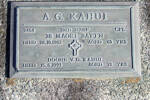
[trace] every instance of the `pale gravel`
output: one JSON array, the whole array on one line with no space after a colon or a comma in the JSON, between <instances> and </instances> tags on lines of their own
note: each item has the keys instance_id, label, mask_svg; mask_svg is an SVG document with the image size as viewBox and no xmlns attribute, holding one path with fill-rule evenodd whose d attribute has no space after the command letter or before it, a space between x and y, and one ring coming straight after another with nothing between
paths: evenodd
<instances>
[{"instance_id":1,"label":"pale gravel","mask_svg":"<svg viewBox=\"0 0 150 100\"><path fill-rule=\"evenodd\" d=\"M141 29L140 27L141 33L141 50L142 72L142 76L140 81L134 83L134 82L122 84L122 82L128 79L129 78L107 79L81 79L77 80L73 79L14 79L13 84L7 84L8 78L5 77L5 63L7 64L6 59L5 61L6 51L6 33L7 23L6 25L7 0L3 0L1 1L0 2L0 100L150 100L150 2L141 1L140 3L140 7ZM95 1L93 0L64 0L67 1ZM104 0L107 1L123 1L121 0ZM94 0L97 1L105 1L103 0ZM53 1L51 0L43 0L46 1ZM30 0L23 0L26 1L32 1ZM59 1L65 1L63 0L56 0ZM123 0L126 1L132 1L130 0ZM16 0L19 1L23 1L21 0ZM31 0L34 1L36 0Z\"/></svg>"}]
</instances>

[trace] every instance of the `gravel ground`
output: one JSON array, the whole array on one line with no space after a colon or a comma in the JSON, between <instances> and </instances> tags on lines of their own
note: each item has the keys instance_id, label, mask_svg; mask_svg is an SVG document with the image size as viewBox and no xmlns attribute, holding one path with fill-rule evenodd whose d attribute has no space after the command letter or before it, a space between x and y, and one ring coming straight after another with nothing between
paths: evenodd
<instances>
[{"instance_id":1,"label":"gravel ground","mask_svg":"<svg viewBox=\"0 0 150 100\"><path fill-rule=\"evenodd\" d=\"M13 79L15 78L10 79L5 77L5 69L7 65L6 54L6 31L7 25L6 23L7 19L6 14L7 16L7 0L4 0L0 1L0 100L150 100L150 11L149 13L150 8L150 4L146 1L140 1L140 10L141 26L140 30L141 30L141 50L142 72L142 77L140 78L128 78L108 79L40 79L23 79L25 78L19 79ZM118 0L64 0L67 1L120 1ZM119 0L122 1L130 1L128 0ZM51 0L43 0L46 1L53 1ZM65 1L63 0L55 0L58 1ZM32 1L30 0L23 0L26 1ZM22 1L20 0L15 0L18 1ZM34 1L36 0L31 0Z\"/></svg>"}]
</instances>

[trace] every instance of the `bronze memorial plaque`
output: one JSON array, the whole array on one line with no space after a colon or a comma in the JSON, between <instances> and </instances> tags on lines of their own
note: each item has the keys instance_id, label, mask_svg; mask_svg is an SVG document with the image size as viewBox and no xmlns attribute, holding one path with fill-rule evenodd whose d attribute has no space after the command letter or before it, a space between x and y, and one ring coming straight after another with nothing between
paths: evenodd
<instances>
[{"instance_id":1,"label":"bronze memorial plaque","mask_svg":"<svg viewBox=\"0 0 150 100\"><path fill-rule=\"evenodd\" d=\"M10 37L10 66L9 71L10 77L35 77L68 78L81 78L118 77L132 77L141 75L140 55L139 30L139 12L138 3L134 2L119 2L121 3L109 2L102 3L96 2L42 2L11 2L11 14Z\"/></svg>"}]
</instances>

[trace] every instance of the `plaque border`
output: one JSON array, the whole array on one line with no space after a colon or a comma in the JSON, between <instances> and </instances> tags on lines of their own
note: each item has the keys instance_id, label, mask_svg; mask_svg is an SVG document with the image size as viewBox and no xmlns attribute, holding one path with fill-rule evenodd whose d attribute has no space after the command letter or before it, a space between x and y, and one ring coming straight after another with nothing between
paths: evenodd
<instances>
[{"instance_id":1,"label":"plaque border","mask_svg":"<svg viewBox=\"0 0 150 100\"><path fill-rule=\"evenodd\" d=\"M11 17L10 22L10 48L9 73L9 77L14 78L107 78L126 77L137 77L141 76L141 67L140 48L140 32L139 8L139 2L10 2L10 6L11 10L10 13ZM16 59L16 53L18 44L17 39L16 39L19 34L15 34L17 33L16 26L17 28L16 23L18 23L15 16L17 11L16 12L18 6L22 7L26 6L24 7L44 6L44 5L61 6L76 6L74 5L81 6L123 6L130 6L131 13L130 16L131 34L131 47L132 65L132 69L126 70L127 71L117 70L109 71L91 72L75 71L61 72L35 71L27 72L29 71L18 71L16 67L17 60Z\"/></svg>"}]
</instances>

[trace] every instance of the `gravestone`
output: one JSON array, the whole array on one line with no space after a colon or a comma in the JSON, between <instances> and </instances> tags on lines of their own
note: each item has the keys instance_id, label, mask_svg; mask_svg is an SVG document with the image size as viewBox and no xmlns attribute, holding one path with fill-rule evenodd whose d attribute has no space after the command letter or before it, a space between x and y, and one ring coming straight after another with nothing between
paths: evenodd
<instances>
[{"instance_id":1,"label":"gravestone","mask_svg":"<svg viewBox=\"0 0 150 100\"><path fill-rule=\"evenodd\" d=\"M134 2L113 2L115 3L108 2L104 3L90 2L91 3L85 2L76 3L70 2L28 2L11 2L11 13L10 36L10 68L9 73L10 77L35 77L68 78L74 78L115 77L132 77L141 75L140 51L139 34L139 12L138 3Z\"/></svg>"}]
</instances>

